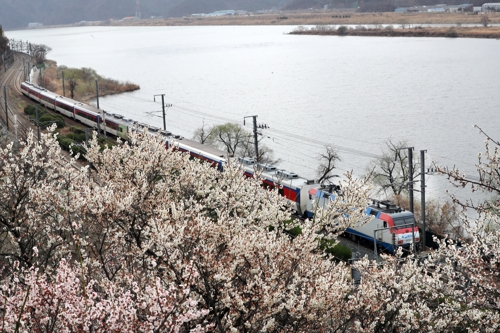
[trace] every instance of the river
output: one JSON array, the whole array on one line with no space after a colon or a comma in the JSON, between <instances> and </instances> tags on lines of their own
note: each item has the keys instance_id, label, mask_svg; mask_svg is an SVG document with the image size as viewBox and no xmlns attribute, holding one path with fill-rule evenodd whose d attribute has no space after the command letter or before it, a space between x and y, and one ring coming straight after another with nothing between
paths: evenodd
<instances>
[{"instance_id":1,"label":"river","mask_svg":"<svg viewBox=\"0 0 500 333\"><path fill-rule=\"evenodd\" d=\"M381 154L387 140L405 140L416 149L415 156L426 149L426 167L434 161L441 165L458 166L468 174L473 173L478 151L484 151L483 138L472 125L478 125L498 140L500 100L498 81L500 77L500 40L477 39L307 36L287 35L295 26L224 26L220 27L87 27L7 31L6 36L51 46L50 58L68 67L91 67L104 76L141 85L140 91L100 99L100 107L162 128L160 98L153 102L153 95L165 93L165 101L174 105L167 110L167 129L190 138L198 127L229 122L243 124L243 117L258 115L258 124L265 124L270 128L261 130L264 144L274 150L276 157L282 159L280 167L314 179L318 156L327 144L338 149L342 161L338 164L339 174L351 169L358 175L364 173L372 159ZM428 175L428 197L445 199L446 181ZM247 119L246 127L251 132L251 119Z\"/></svg>"}]
</instances>

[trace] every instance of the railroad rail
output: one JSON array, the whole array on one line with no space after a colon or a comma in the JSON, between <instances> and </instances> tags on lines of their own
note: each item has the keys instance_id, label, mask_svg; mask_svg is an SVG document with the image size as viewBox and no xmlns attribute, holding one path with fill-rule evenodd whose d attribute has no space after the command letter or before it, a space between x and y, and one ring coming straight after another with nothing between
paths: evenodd
<instances>
[{"instance_id":1,"label":"railroad rail","mask_svg":"<svg viewBox=\"0 0 500 333\"><path fill-rule=\"evenodd\" d=\"M30 56L26 54L17 52L13 52L13 62L4 72L0 74L0 92L2 97L0 101L0 120L5 127L16 135L16 139L26 139L29 131L31 127L28 119L24 117L22 110L19 110L17 104L17 100L23 98L20 86L21 82L25 81L27 71L26 68L26 63L31 60Z\"/></svg>"}]
</instances>

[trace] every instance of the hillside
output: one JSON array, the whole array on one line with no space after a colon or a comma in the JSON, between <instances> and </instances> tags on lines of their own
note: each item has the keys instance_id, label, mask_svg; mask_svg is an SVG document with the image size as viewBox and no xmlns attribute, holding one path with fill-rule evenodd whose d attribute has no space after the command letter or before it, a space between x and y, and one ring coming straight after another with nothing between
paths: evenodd
<instances>
[{"instance_id":1,"label":"hillside","mask_svg":"<svg viewBox=\"0 0 500 333\"><path fill-rule=\"evenodd\" d=\"M195 13L209 13L220 10L244 10L252 12L262 10L278 10L289 3L292 0L183 0L170 11L168 16L175 17L189 15Z\"/></svg>"},{"instance_id":2,"label":"hillside","mask_svg":"<svg viewBox=\"0 0 500 333\"><path fill-rule=\"evenodd\" d=\"M50 0L41 1L37 0L0 0L0 23L7 29L25 28L31 22L37 22L47 25L67 24L76 23L82 21L90 21L114 19L121 19L128 16L134 16L136 9L136 0L109 0L105 1L97 0L78 1ZM164 15L182 0L140 0L140 8L142 17L160 16Z\"/></svg>"},{"instance_id":3,"label":"hillside","mask_svg":"<svg viewBox=\"0 0 500 333\"><path fill-rule=\"evenodd\" d=\"M27 27L29 23L37 22L47 25L70 24L85 21L98 21L112 19L116 20L135 15L136 9L136 0L109 0L105 1L99 0L73 1L61 0L0 0L0 23L8 30L23 28ZM140 0L140 10L142 18L159 17L172 17L188 15L195 13L207 13L223 9L246 10L251 11L282 8L292 0Z\"/></svg>"}]
</instances>

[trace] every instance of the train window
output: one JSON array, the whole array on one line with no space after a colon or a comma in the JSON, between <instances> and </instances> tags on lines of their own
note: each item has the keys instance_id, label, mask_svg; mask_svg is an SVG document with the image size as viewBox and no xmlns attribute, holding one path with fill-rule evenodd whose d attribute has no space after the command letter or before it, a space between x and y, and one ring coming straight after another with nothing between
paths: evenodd
<instances>
[{"instance_id":1,"label":"train window","mask_svg":"<svg viewBox=\"0 0 500 333\"><path fill-rule=\"evenodd\" d=\"M386 228L388 227L387 223L385 220L383 223L383 227Z\"/></svg>"},{"instance_id":2,"label":"train window","mask_svg":"<svg viewBox=\"0 0 500 333\"><path fill-rule=\"evenodd\" d=\"M407 225L412 225L410 224L416 225L415 220L412 216L411 218L405 218L404 223Z\"/></svg>"},{"instance_id":3,"label":"train window","mask_svg":"<svg viewBox=\"0 0 500 333\"><path fill-rule=\"evenodd\" d=\"M284 196L284 189L282 188L281 187L278 191L279 195Z\"/></svg>"}]
</instances>

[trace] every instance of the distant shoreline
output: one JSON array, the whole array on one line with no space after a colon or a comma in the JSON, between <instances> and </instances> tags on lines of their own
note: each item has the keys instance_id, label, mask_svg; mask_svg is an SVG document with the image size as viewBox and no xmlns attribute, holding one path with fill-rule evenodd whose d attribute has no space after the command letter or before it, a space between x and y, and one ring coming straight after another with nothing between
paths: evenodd
<instances>
[{"instance_id":1,"label":"distant shoreline","mask_svg":"<svg viewBox=\"0 0 500 333\"><path fill-rule=\"evenodd\" d=\"M427 27L399 28L395 28L391 26L376 28L368 28L364 27L348 28L344 25L339 27L318 27L310 29L303 28L292 31L288 34L301 35L322 35L345 36L368 36L391 37L435 37L458 38L483 38L500 39L500 27Z\"/></svg>"},{"instance_id":2,"label":"distant shoreline","mask_svg":"<svg viewBox=\"0 0 500 333\"><path fill-rule=\"evenodd\" d=\"M311 26L320 25L385 25L390 24L394 25L419 26L423 26L431 24L445 24L460 25L464 24L481 26L481 17L484 15L475 15L472 13L400 13L390 12L368 13L358 13L346 11L335 11L328 10L324 11L288 12L275 12L263 14L241 15L213 17L191 17L144 20L114 21L109 24L113 26L181 26L246 25L307 25ZM500 24L500 13L487 13L491 24Z\"/></svg>"}]
</instances>

